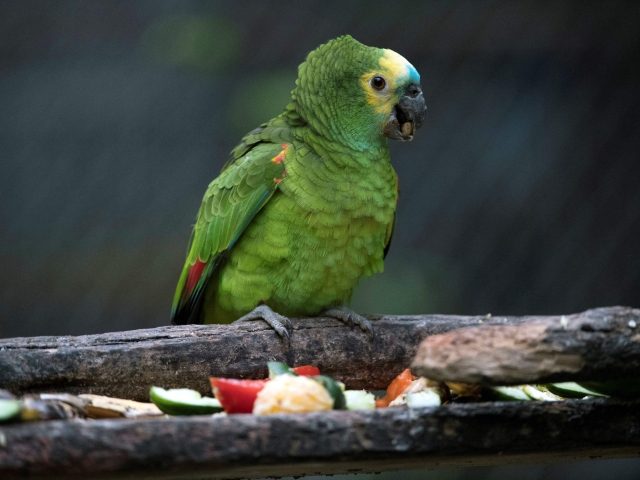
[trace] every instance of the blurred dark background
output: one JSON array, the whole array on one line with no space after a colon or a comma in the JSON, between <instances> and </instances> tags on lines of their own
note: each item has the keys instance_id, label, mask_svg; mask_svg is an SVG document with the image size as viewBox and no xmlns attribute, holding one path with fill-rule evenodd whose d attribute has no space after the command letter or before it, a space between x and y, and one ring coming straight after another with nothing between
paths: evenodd
<instances>
[{"instance_id":1,"label":"blurred dark background","mask_svg":"<svg viewBox=\"0 0 640 480\"><path fill-rule=\"evenodd\" d=\"M408 313L513 314L569 313L596 306L619 304L639 306L640 262L637 252L640 236L640 2L442 1L129 1L3 1L0 10L0 336L94 333L167 324L170 300L183 259L190 228L204 190L243 133L282 110L306 52L334 36L348 32L367 44L391 48L408 58L421 71L429 108L428 121L413 143L392 145L402 190L395 236L384 274L363 283L353 305L364 312ZM636 461L438 471L402 474L404 478L601 478L636 479L639 467Z\"/></svg>"},{"instance_id":2,"label":"blurred dark background","mask_svg":"<svg viewBox=\"0 0 640 480\"><path fill-rule=\"evenodd\" d=\"M591 307L618 304L639 306L640 262L637 252L640 239L640 3L631 2L385 1L223 2L155 1L29 1L0 3L0 336L90 333L167 324L171 296L182 263L191 224L205 188L243 133L282 110L305 52L346 31L367 44L392 48L407 57L421 72L429 107L428 120L413 143L391 146L402 189L396 231L385 274L362 283L353 305L364 312L494 314L570 313Z\"/></svg>"}]
</instances>

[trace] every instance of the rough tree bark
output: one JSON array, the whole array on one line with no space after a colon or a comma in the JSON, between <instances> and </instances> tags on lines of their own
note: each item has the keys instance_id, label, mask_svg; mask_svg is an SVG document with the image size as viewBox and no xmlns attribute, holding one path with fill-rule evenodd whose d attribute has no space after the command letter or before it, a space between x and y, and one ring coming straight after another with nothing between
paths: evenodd
<instances>
[{"instance_id":1,"label":"rough tree bark","mask_svg":"<svg viewBox=\"0 0 640 480\"><path fill-rule=\"evenodd\" d=\"M244 414L221 417L198 417L139 420L54 421L4 426L0 430L4 442L0 451L0 478L41 475L47 478L65 478L74 475L84 478L100 478L104 475L141 478L237 478L368 471L448 464L475 465L606 457L627 457L640 455L640 403L606 400L571 400L563 402L500 402L469 404L452 404L434 408L408 409L400 407L360 412L337 411L322 413L262 417Z\"/></svg>"},{"instance_id":2,"label":"rough tree bark","mask_svg":"<svg viewBox=\"0 0 640 480\"><path fill-rule=\"evenodd\" d=\"M456 330L451 336L429 337L443 343L440 367L435 360L415 366L422 372L435 375L438 368L462 365L483 381L499 383L505 379L497 374L500 367L512 373L506 379L515 384L542 379L569 380L583 379L600 380L640 371L640 327L629 327L634 324L640 325L640 310L623 307L611 307L565 316L535 317L471 317L436 315L406 316L386 316L373 319L375 336L371 339L358 329L349 329L338 321L327 319L296 319L290 343L283 342L262 322L225 325L191 326L170 326L151 329L73 337L37 337L0 340L0 386L17 394L25 392L60 391L71 393L92 393L146 401L150 385L193 388L205 393L209 392L208 375L259 379L266 375L266 360L280 360L293 364L313 363L320 366L323 372L342 380L351 388L383 389L397 373L411 363L419 343L426 337ZM498 346L494 339L501 338L501 357L490 359L490 353ZM551 355L551 362L535 363L545 354ZM428 342L428 355L419 358L431 358L435 351ZM484 340L486 347L482 358L480 346ZM469 330L457 330L465 327L475 327ZM469 345L478 345L475 351Z\"/></svg>"},{"instance_id":3,"label":"rough tree bark","mask_svg":"<svg viewBox=\"0 0 640 480\"><path fill-rule=\"evenodd\" d=\"M0 478L40 475L46 478L86 477L187 478L202 474L210 478L238 478L381 470L445 464L480 465L528 461L546 461L601 457L640 456L640 402L606 399L553 402L500 402L453 404L421 409L392 408L366 412L333 411L321 413L264 417L242 415L122 420L67 420L16 424L0 426ZM43 337L0 340L0 386L16 392L57 390L73 393L94 393L145 400L151 383L167 387L190 387L209 392L207 376L264 377L266 360L278 359L293 364L315 363L326 373L344 380L351 387L381 388L413 359L418 344L424 339L414 366L421 373L440 378L491 383L517 383L546 380L606 379L637 374L640 366L639 310L614 306L566 316L540 317L467 317L434 315L374 318L374 339L330 319L303 319L296 322L290 344L284 343L262 323L221 326L180 326L76 337Z\"/></svg>"},{"instance_id":4,"label":"rough tree bark","mask_svg":"<svg viewBox=\"0 0 640 480\"><path fill-rule=\"evenodd\" d=\"M619 307L590 310L579 314L556 317L532 317L522 324L497 324L469 327L425 338L420 345L411 369L419 374L432 379L499 385L531 383L542 383L567 380L608 380L626 377L640 382L640 310Z\"/></svg>"},{"instance_id":5,"label":"rough tree bark","mask_svg":"<svg viewBox=\"0 0 640 480\"><path fill-rule=\"evenodd\" d=\"M12 338L0 340L0 386L14 393L52 391L63 391L71 393L94 393L138 400L148 398L148 387L153 384L165 387L187 387L210 393L209 375L245 378L264 378L266 374L266 361L279 360L292 364L314 364L320 366L323 372L343 380L353 388L384 388L392 377L408 366L420 341L428 335L445 332L451 329L481 324L485 317L429 316L392 316L373 319L375 333L373 340L357 328L352 329L335 320L319 318L294 320L294 329L289 343L284 342L263 322L244 323L227 325L197 325L175 326L82 336ZM496 319L499 324L508 320Z\"/></svg>"}]
</instances>

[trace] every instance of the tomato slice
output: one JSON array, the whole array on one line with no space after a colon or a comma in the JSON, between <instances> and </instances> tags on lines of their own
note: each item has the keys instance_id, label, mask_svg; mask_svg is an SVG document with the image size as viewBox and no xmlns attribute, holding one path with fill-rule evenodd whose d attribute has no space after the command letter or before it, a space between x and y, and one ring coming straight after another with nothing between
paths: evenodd
<instances>
[{"instance_id":1,"label":"tomato slice","mask_svg":"<svg viewBox=\"0 0 640 480\"><path fill-rule=\"evenodd\" d=\"M294 367L291 369L297 374L303 376L315 376L320 375L320 371L318 367L311 365L304 365L300 366Z\"/></svg>"},{"instance_id":2,"label":"tomato slice","mask_svg":"<svg viewBox=\"0 0 640 480\"><path fill-rule=\"evenodd\" d=\"M258 393L265 385L269 379L259 380L247 380L216 377L209 377L213 390L215 396L219 401L226 413L251 413Z\"/></svg>"},{"instance_id":3,"label":"tomato slice","mask_svg":"<svg viewBox=\"0 0 640 480\"><path fill-rule=\"evenodd\" d=\"M386 407L396 398L402 394L415 378L408 368L401 372L398 376L394 378L387 388L385 396L376 400L376 407Z\"/></svg>"}]
</instances>

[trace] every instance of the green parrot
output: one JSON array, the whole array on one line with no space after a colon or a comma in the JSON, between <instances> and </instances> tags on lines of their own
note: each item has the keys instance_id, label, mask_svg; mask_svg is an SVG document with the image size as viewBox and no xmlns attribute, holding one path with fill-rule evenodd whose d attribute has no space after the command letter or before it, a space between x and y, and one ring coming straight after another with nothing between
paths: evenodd
<instances>
[{"instance_id":1,"label":"green parrot","mask_svg":"<svg viewBox=\"0 0 640 480\"><path fill-rule=\"evenodd\" d=\"M397 176L391 164L387 139L410 140L423 121L426 109L418 72L405 58L392 50L369 47L345 35L324 43L309 54L298 70L298 77L289 102L281 114L248 133L232 151L230 159L206 190L190 240L187 257L174 294L171 317L174 324L201 323L227 323L237 320L265 320L281 337L288 337L291 316L330 316L372 332L369 320L345 307L359 279L383 271L383 262L392 236L398 195Z\"/></svg>"}]
</instances>

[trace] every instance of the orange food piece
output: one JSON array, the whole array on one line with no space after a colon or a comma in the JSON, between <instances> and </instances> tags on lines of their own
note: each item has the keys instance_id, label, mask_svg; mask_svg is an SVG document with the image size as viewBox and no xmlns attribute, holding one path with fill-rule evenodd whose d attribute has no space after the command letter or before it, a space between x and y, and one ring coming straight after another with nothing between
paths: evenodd
<instances>
[{"instance_id":1,"label":"orange food piece","mask_svg":"<svg viewBox=\"0 0 640 480\"><path fill-rule=\"evenodd\" d=\"M412 375L410 369L407 368L394 378L387 388L385 396L376 400L376 407L378 408L387 407L390 403L404 392L410 384L414 381L416 377Z\"/></svg>"}]
</instances>

